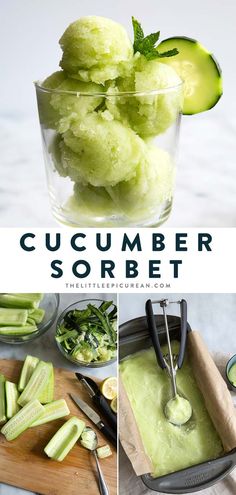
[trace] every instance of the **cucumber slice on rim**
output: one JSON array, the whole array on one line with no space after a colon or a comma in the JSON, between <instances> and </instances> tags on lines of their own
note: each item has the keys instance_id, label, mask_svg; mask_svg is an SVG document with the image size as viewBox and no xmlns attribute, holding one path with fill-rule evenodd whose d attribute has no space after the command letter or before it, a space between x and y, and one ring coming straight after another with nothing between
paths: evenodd
<instances>
[{"instance_id":1,"label":"cucumber slice on rim","mask_svg":"<svg viewBox=\"0 0 236 495\"><path fill-rule=\"evenodd\" d=\"M196 40L186 37L173 37L162 41L158 47L158 51L163 52L177 47L179 52L176 56L167 58L161 58L161 62L173 67L184 82L184 93L183 114L188 115L196 114L210 109L215 106L223 93L221 69L218 63L212 54Z\"/></svg>"}]
</instances>

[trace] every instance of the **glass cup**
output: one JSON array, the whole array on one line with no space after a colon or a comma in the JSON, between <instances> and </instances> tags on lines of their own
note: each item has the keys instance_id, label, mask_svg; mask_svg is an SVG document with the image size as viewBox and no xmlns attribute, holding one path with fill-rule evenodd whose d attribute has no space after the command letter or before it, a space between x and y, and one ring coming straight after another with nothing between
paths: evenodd
<instances>
[{"instance_id":1,"label":"glass cup","mask_svg":"<svg viewBox=\"0 0 236 495\"><path fill-rule=\"evenodd\" d=\"M74 227L156 227L166 221L171 212L175 182L176 158L181 113L183 89L181 83L173 87L145 92L117 93L98 93L94 94L43 88L40 84L35 83L37 98L49 192L53 215L59 222Z\"/></svg>"}]
</instances>

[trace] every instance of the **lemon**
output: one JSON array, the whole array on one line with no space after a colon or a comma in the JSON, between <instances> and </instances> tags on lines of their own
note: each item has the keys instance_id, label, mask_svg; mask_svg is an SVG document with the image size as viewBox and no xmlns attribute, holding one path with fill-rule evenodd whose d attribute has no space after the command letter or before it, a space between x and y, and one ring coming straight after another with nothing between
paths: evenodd
<instances>
[{"instance_id":1,"label":"lemon","mask_svg":"<svg viewBox=\"0 0 236 495\"><path fill-rule=\"evenodd\" d=\"M100 387L100 389L104 397L109 400L113 400L117 395L117 377L107 377L102 383Z\"/></svg>"},{"instance_id":2,"label":"lemon","mask_svg":"<svg viewBox=\"0 0 236 495\"><path fill-rule=\"evenodd\" d=\"M111 408L114 413L117 413L117 397L116 397L111 401L110 406Z\"/></svg>"}]
</instances>

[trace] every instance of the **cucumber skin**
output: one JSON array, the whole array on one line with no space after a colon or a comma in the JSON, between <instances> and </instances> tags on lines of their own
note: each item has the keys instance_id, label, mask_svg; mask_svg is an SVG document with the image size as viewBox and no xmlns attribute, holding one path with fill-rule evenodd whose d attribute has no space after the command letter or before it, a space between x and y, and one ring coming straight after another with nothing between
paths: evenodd
<instances>
[{"instance_id":1,"label":"cucumber skin","mask_svg":"<svg viewBox=\"0 0 236 495\"><path fill-rule=\"evenodd\" d=\"M48 382L53 367L51 363L47 363L41 360L37 365L28 383L18 399L18 404L21 406L25 406L26 404L34 399L38 399L43 391ZM34 385L34 393L30 390ZM43 377L39 375L43 373Z\"/></svg>"},{"instance_id":2,"label":"cucumber skin","mask_svg":"<svg viewBox=\"0 0 236 495\"><path fill-rule=\"evenodd\" d=\"M52 402L54 399L54 372L53 367L47 384L45 388L39 397L39 401L43 404L47 404Z\"/></svg>"},{"instance_id":3,"label":"cucumber skin","mask_svg":"<svg viewBox=\"0 0 236 495\"><path fill-rule=\"evenodd\" d=\"M39 417L40 418L33 423L32 423L31 427L35 427L61 418L69 415L70 411L65 400L64 399L60 399L55 401L51 403L44 406L44 413ZM55 409L58 408L58 410L61 410L60 414L56 413L55 417L52 417L52 412L50 415L50 410L53 405Z\"/></svg>"},{"instance_id":4,"label":"cucumber skin","mask_svg":"<svg viewBox=\"0 0 236 495\"><path fill-rule=\"evenodd\" d=\"M32 309L37 308L41 300L43 295L40 293L36 294L18 293L8 293L6 294L0 295L0 306L3 307L15 309L21 309L19 308L28 309Z\"/></svg>"},{"instance_id":5,"label":"cucumber skin","mask_svg":"<svg viewBox=\"0 0 236 495\"><path fill-rule=\"evenodd\" d=\"M0 335L24 335L34 333L37 329L36 325L27 325L27 324L24 326L16 326L12 327L8 326L4 327L0 327Z\"/></svg>"},{"instance_id":6,"label":"cucumber skin","mask_svg":"<svg viewBox=\"0 0 236 495\"><path fill-rule=\"evenodd\" d=\"M184 36L173 36L175 37L170 37L162 41L158 47L158 49L160 48L161 50L163 44L170 41L173 42L173 48L175 48L174 45L175 40L183 40L190 43L194 44L198 46L206 52L204 53L208 53L209 57L214 64L215 65L216 73L218 73L219 84L218 93L213 103L203 111L207 111L213 108L218 102L223 94L222 75L222 71L220 66L214 55L206 50L204 46L199 43L198 40ZM198 113L201 113L203 110L200 112L194 112L182 111L183 115L194 115ZM160 59L160 62L162 62L162 59Z\"/></svg>"},{"instance_id":7,"label":"cucumber skin","mask_svg":"<svg viewBox=\"0 0 236 495\"><path fill-rule=\"evenodd\" d=\"M11 419L20 409L20 407L17 403L17 401L19 397L19 393L16 384L9 381L5 381L6 405L6 413L7 419Z\"/></svg>"},{"instance_id":8,"label":"cucumber skin","mask_svg":"<svg viewBox=\"0 0 236 495\"><path fill-rule=\"evenodd\" d=\"M6 413L6 408L5 389L5 378L4 376L0 374L0 425L2 425L7 422Z\"/></svg>"},{"instance_id":9,"label":"cucumber skin","mask_svg":"<svg viewBox=\"0 0 236 495\"><path fill-rule=\"evenodd\" d=\"M39 362L38 358L33 356L27 355L23 364L19 381L18 385L18 389L21 393L23 391L32 375L34 370Z\"/></svg>"},{"instance_id":10,"label":"cucumber skin","mask_svg":"<svg viewBox=\"0 0 236 495\"><path fill-rule=\"evenodd\" d=\"M35 323L37 324L41 323L45 315L45 310L42 308L36 308L32 310L29 310L29 317L34 320Z\"/></svg>"},{"instance_id":11,"label":"cucumber skin","mask_svg":"<svg viewBox=\"0 0 236 495\"><path fill-rule=\"evenodd\" d=\"M220 66L214 55L211 53L209 53L209 57L211 58L215 65L217 71L219 75L219 91L218 95L215 100L205 111L208 111L215 107L218 102L223 94L222 77L222 71ZM190 115L188 116L195 115L196 114L189 112L185 112L184 115ZM194 42L201 46L196 40L191 40Z\"/></svg>"},{"instance_id":12,"label":"cucumber skin","mask_svg":"<svg viewBox=\"0 0 236 495\"><path fill-rule=\"evenodd\" d=\"M76 443L85 427L85 423L81 420L73 416L59 429L49 442L44 449L44 451L48 457L52 458L52 459L60 462L64 460L64 459ZM65 439L67 434L69 438Z\"/></svg>"},{"instance_id":13,"label":"cucumber skin","mask_svg":"<svg viewBox=\"0 0 236 495\"><path fill-rule=\"evenodd\" d=\"M195 44L201 47L206 51L206 49L201 44L198 40L185 36L173 36L175 37L171 37L167 38L161 42L159 46L160 46L167 41L170 42L168 41L180 40L184 40L191 43ZM215 64L220 76L222 76L222 71L220 66L213 53L208 52Z\"/></svg>"},{"instance_id":14,"label":"cucumber skin","mask_svg":"<svg viewBox=\"0 0 236 495\"><path fill-rule=\"evenodd\" d=\"M32 423L42 415L44 411L44 408L37 399L31 401L18 411L18 413L14 416L2 427L1 432L5 437L7 441L11 441L18 437L22 433L28 428L30 427ZM31 409L35 412L34 413L28 420L24 420L24 414L28 414ZM17 429L14 429L14 426L17 421Z\"/></svg>"},{"instance_id":15,"label":"cucumber skin","mask_svg":"<svg viewBox=\"0 0 236 495\"><path fill-rule=\"evenodd\" d=\"M0 327L20 327L25 325L27 321L28 313L29 312L25 309L21 309L5 308L0 307Z\"/></svg>"}]
</instances>

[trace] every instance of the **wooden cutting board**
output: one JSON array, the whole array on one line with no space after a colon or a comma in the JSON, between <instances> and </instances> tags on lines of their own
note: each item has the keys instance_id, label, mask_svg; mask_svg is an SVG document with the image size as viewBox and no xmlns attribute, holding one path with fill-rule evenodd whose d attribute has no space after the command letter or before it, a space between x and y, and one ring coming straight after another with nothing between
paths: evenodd
<instances>
[{"instance_id":1,"label":"wooden cutting board","mask_svg":"<svg viewBox=\"0 0 236 495\"><path fill-rule=\"evenodd\" d=\"M100 495L97 482L95 460L93 454L85 449L77 443L62 463L48 459L43 450L48 442L66 419L62 418L51 423L28 429L14 441L8 443L0 433L0 482L19 487L44 495ZM67 393L74 393L91 405L90 399L72 372L62 369L55 369L55 399L64 398L68 405L71 415L75 415L84 420L88 426L95 428L98 435L99 446L109 443L104 436L100 433L83 413L78 409ZM101 460L100 464L109 490L110 495L117 495L117 459L115 449L111 446L113 453L111 457ZM8 360L0 360L0 372L9 380L17 383L22 365L22 361Z\"/></svg>"}]
</instances>

